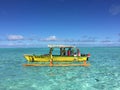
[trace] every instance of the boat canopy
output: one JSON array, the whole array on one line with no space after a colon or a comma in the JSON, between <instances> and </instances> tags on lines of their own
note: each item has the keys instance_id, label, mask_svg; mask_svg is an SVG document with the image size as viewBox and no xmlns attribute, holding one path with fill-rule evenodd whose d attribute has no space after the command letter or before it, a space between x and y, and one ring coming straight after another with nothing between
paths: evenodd
<instances>
[{"instance_id":1,"label":"boat canopy","mask_svg":"<svg viewBox=\"0 0 120 90\"><path fill-rule=\"evenodd\" d=\"M48 47L53 48L75 48L75 46L67 45L48 45Z\"/></svg>"}]
</instances>

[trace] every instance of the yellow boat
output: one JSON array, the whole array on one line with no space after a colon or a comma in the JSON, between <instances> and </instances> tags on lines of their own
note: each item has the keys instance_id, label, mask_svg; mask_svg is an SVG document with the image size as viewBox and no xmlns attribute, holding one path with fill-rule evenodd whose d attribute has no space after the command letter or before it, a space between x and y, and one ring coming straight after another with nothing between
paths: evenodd
<instances>
[{"instance_id":1,"label":"yellow boat","mask_svg":"<svg viewBox=\"0 0 120 90\"><path fill-rule=\"evenodd\" d=\"M48 62L52 59L52 61L57 62L66 62L79 61L84 61L88 60L88 57L86 56L82 57L76 56L77 57L73 56L62 56L52 55L52 58L51 57L50 55L29 55L25 54L24 56L26 59L27 60L30 62Z\"/></svg>"},{"instance_id":2,"label":"yellow boat","mask_svg":"<svg viewBox=\"0 0 120 90\"><path fill-rule=\"evenodd\" d=\"M48 45L49 49L50 47L49 54L39 55L33 55L25 54L24 56L27 61L32 62L50 62L51 59L53 62L71 62L76 61L80 62L87 61L90 56L90 54L80 54L80 50L74 46L66 45ZM53 55L53 52L55 48L59 48L60 53L58 54L60 55ZM76 53L75 51L76 48Z\"/></svg>"}]
</instances>

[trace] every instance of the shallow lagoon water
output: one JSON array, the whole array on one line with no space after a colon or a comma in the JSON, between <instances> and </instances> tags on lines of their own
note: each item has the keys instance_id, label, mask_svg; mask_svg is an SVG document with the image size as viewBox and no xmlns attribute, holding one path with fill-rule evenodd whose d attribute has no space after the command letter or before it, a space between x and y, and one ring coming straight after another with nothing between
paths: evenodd
<instances>
[{"instance_id":1,"label":"shallow lagoon water","mask_svg":"<svg viewBox=\"0 0 120 90\"><path fill-rule=\"evenodd\" d=\"M22 66L23 64L28 63L24 58L23 55L26 54L44 54L49 52L47 48L0 48L0 90L120 90L120 47L81 47L80 50L83 53L91 53L91 58L90 56L89 63L92 65L88 67L78 67L80 66L74 67L26 67Z\"/></svg>"}]
</instances>

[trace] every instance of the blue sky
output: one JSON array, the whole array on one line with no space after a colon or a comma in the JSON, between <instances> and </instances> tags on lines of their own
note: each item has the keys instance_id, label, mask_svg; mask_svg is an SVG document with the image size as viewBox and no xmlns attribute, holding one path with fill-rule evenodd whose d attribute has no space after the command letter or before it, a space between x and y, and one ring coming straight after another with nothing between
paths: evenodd
<instances>
[{"instance_id":1,"label":"blue sky","mask_svg":"<svg viewBox=\"0 0 120 90\"><path fill-rule=\"evenodd\" d=\"M120 0L0 0L0 47L19 46L37 46L51 44L69 44L88 45L109 45L120 46Z\"/></svg>"}]
</instances>

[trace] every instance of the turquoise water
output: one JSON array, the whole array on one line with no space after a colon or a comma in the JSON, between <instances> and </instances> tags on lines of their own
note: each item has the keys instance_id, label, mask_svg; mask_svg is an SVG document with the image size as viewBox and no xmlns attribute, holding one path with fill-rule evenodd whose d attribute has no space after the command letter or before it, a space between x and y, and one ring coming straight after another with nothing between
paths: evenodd
<instances>
[{"instance_id":1,"label":"turquoise water","mask_svg":"<svg viewBox=\"0 0 120 90\"><path fill-rule=\"evenodd\" d=\"M120 47L86 47L88 48L83 47L79 49L82 51L80 52L87 53L91 53L91 58L90 56L89 63L92 65L89 67L42 67L25 67L21 65L27 63L23 56L25 54L41 54L48 53L48 49L46 48L0 48L0 90L120 90Z\"/></svg>"}]
</instances>

